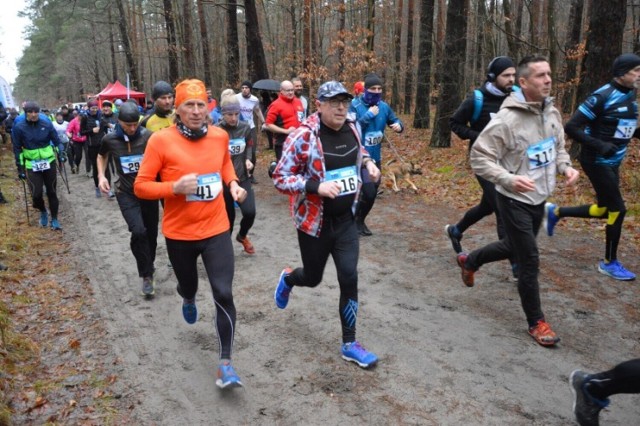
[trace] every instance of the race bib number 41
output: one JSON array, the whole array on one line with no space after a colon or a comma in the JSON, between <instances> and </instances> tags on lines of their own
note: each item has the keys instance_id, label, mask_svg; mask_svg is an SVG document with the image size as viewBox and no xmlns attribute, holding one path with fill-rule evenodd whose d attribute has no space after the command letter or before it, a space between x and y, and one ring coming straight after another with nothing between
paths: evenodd
<instances>
[{"instance_id":1,"label":"race bib number 41","mask_svg":"<svg viewBox=\"0 0 640 426\"><path fill-rule=\"evenodd\" d=\"M190 194L186 196L186 201L214 201L222 190L222 181L219 173L212 173L210 174L199 175L197 178L197 185L196 194Z\"/></svg>"},{"instance_id":2,"label":"race bib number 41","mask_svg":"<svg viewBox=\"0 0 640 426\"><path fill-rule=\"evenodd\" d=\"M43 171L48 170L50 169L50 165L49 161L45 160L38 160L36 161L31 161L32 170L35 172L39 172Z\"/></svg>"},{"instance_id":3,"label":"race bib number 41","mask_svg":"<svg viewBox=\"0 0 640 426\"><path fill-rule=\"evenodd\" d=\"M124 174L129 174L138 173L143 156L141 155L132 155L130 156L124 156L120 157L120 162L122 170Z\"/></svg>"},{"instance_id":4,"label":"race bib number 41","mask_svg":"<svg viewBox=\"0 0 640 426\"><path fill-rule=\"evenodd\" d=\"M545 167L549 164L555 161L556 155L556 151L555 147L556 139L555 137L550 137L528 147L527 152L527 156L529 160L529 170Z\"/></svg>"},{"instance_id":5,"label":"race bib number 41","mask_svg":"<svg viewBox=\"0 0 640 426\"><path fill-rule=\"evenodd\" d=\"M326 172L326 182L337 182L340 186L340 194L337 196L342 196L355 193L357 188L358 179L356 166L348 167L332 170Z\"/></svg>"}]
</instances>

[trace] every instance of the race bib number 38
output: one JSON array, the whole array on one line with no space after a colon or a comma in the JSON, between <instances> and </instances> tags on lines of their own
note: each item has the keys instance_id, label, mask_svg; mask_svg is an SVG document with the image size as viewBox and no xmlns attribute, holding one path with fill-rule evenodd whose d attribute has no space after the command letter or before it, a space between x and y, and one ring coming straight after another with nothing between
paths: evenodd
<instances>
[{"instance_id":1,"label":"race bib number 38","mask_svg":"<svg viewBox=\"0 0 640 426\"><path fill-rule=\"evenodd\" d=\"M549 164L555 161L556 155L555 143L557 139L554 137L550 137L528 147L527 152L527 156L529 160L529 170L545 167Z\"/></svg>"},{"instance_id":2,"label":"race bib number 38","mask_svg":"<svg viewBox=\"0 0 640 426\"><path fill-rule=\"evenodd\" d=\"M348 167L332 170L326 172L326 182L337 182L340 186L341 193L337 196L342 196L355 193L357 188L357 170L355 165Z\"/></svg>"},{"instance_id":3,"label":"race bib number 38","mask_svg":"<svg viewBox=\"0 0 640 426\"><path fill-rule=\"evenodd\" d=\"M124 156L120 157L120 162L122 170L124 174L129 174L138 173L143 156L141 155L132 155L130 156Z\"/></svg>"},{"instance_id":4,"label":"race bib number 38","mask_svg":"<svg viewBox=\"0 0 640 426\"><path fill-rule=\"evenodd\" d=\"M212 173L210 174L199 175L197 178L197 185L196 194L188 194L185 201L214 201L222 190L222 181L219 173Z\"/></svg>"}]
</instances>

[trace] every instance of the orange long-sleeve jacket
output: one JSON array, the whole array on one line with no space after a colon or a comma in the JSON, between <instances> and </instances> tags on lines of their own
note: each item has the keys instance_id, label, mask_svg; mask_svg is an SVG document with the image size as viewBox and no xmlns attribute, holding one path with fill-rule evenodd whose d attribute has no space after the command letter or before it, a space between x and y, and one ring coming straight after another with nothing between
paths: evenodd
<instances>
[{"instance_id":1,"label":"orange long-sleeve jacket","mask_svg":"<svg viewBox=\"0 0 640 426\"><path fill-rule=\"evenodd\" d=\"M165 236L171 239L193 241L208 238L228 231L230 227L226 211L221 186L215 183L199 185L200 196L189 196L173 193L173 183L186 174L195 173L209 182L216 182L216 173L227 186L234 180L238 180L228 151L229 139L226 131L209 125L207 136L197 140L189 140L180 134L175 125L155 132L149 139L134 185L135 195L143 199L165 199L162 231ZM159 174L160 182L156 179ZM221 190L216 194L217 189Z\"/></svg>"}]
</instances>

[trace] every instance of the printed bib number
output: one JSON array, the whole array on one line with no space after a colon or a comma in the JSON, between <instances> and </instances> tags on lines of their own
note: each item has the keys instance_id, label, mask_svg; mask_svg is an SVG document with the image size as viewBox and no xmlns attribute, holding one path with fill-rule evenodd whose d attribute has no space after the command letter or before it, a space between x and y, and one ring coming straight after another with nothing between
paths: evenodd
<instances>
[{"instance_id":1,"label":"printed bib number","mask_svg":"<svg viewBox=\"0 0 640 426\"><path fill-rule=\"evenodd\" d=\"M246 146L246 142L244 138L239 138L235 139L231 139L229 142L229 151L231 156L242 154L245 150Z\"/></svg>"},{"instance_id":2,"label":"printed bib number","mask_svg":"<svg viewBox=\"0 0 640 426\"><path fill-rule=\"evenodd\" d=\"M529 169L535 169L545 167L549 164L555 161L556 155L555 145L556 139L555 137L550 137L530 146L527 150L527 156L529 159Z\"/></svg>"},{"instance_id":3,"label":"printed bib number","mask_svg":"<svg viewBox=\"0 0 640 426\"><path fill-rule=\"evenodd\" d=\"M190 194L186 196L186 201L211 201L217 198L222 190L222 181L219 173L212 173L210 174L199 175L197 178L197 188L195 194Z\"/></svg>"},{"instance_id":4,"label":"printed bib number","mask_svg":"<svg viewBox=\"0 0 640 426\"><path fill-rule=\"evenodd\" d=\"M340 194L337 196L342 196L356 193L358 180L356 165L348 167L332 170L326 172L326 182L337 182L340 186Z\"/></svg>"},{"instance_id":5,"label":"printed bib number","mask_svg":"<svg viewBox=\"0 0 640 426\"><path fill-rule=\"evenodd\" d=\"M129 174L138 173L140 166L143 156L141 155L132 155L130 156L124 156L120 157L120 163L124 174Z\"/></svg>"},{"instance_id":6,"label":"printed bib number","mask_svg":"<svg viewBox=\"0 0 640 426\"><path fill-rule=\"evenodd\" d=\"M370 132L365 134L364 141L364 145L367 146L374 146L379 145L382 141L383 135L381 131L376 131L378 132Z\"/></svg>"},{"instance_id":7,"label":"printed bib number","mask_svg":"<svg viewBox=\"0 0 640 426\"><path fill-rule=\"evenodd\" d=\"M633 135L637 126L637 120L633 119L620 119L617 126L614 137L617 139L630 139Z\"/></svg>"},{"instance_id":8,"label":"printed bib number","mask_svg":"<svg viewBox=\"0 0 640 426\"><path fill-rule=\"evenodd\" d=\"M45 160L39 160L31 162L33 172L39 172L49 170L51 166L50 165L49 161Z\"/></svg>"}]
</instances>

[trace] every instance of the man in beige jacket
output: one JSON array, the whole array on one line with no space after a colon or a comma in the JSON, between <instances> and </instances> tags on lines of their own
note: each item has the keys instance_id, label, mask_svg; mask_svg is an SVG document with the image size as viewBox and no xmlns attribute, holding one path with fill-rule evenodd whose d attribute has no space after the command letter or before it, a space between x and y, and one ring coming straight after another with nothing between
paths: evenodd
<instances>
[{"instance_id":1,"label":"man in beige jacket","mask_svg":"<svg viewBox=\"0 0 640 426\"><path fill-rule=\"evenodd\" d=\"M461 269L463 283L469 287L474 286L474 274L483 264L506 259L513 253L519 266L518 290L527 321L529 334L542 346L553 346L560 340L546 321L541 308L538 279L539 267L539 256L536 237L543 220L545 201L553 192L556 182L556 173L564 175L569 185L574 184L579 174L571 165L569 156L565 149L564 132L560 113L552 104L550 96L552 80L550 66L546 58L530 56L523 59L518 66L518 83L522 91L513 93L504 101L500 110L478 137L471 151L471 166L476 174L496 184L498 208L503 219L506 233L505 238L469 253L458 253L457 262Z\"/></svg>"}]
</instances>

